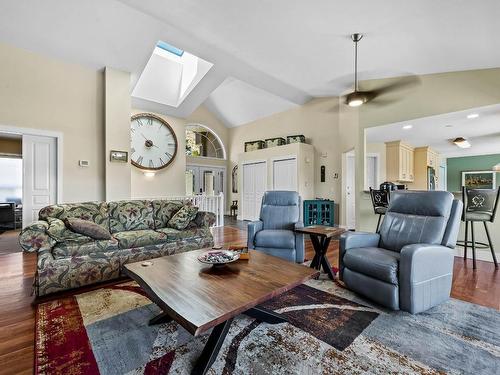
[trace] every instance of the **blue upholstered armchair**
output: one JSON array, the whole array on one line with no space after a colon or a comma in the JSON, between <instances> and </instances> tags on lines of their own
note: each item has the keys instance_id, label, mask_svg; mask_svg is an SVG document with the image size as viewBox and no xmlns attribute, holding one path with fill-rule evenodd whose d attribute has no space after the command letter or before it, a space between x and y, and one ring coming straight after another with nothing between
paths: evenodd
<instances>
[{"instance_id":1,"label":"blue upholstered armchair","mask_svg":"<svg viewBox=\"0 0 500 375\"><path fill-rule=\"evenodd\" d=\"M277 256L294 262L301 263L304 261L304 235L293 232L295 228L303 227L303 223L299 221L300 213L300 197L297 192L289 191L266 191L262 199L262 202L259 221L250 222L248 225L248 248L259 250L273 256Z\"/></svg>"},{"instance_id":2,"label":"blue upholstered armchair","mask_svg":"<svg viewBox=\"0 0 500 375\"><path fill-rule=\"evenodd\" d=\"M413 314L424 311L448 299L451 290L454 255L453 251L457 239L462 211L462 201L454 200L451 193L442 191L394 191L391 195L391 200L380 229L379 233L349 232L343 234L340 239L339 265L340 269L339 277L348 288L365 296L393 310L404 310Z\"/></svg>"}]
</instances>

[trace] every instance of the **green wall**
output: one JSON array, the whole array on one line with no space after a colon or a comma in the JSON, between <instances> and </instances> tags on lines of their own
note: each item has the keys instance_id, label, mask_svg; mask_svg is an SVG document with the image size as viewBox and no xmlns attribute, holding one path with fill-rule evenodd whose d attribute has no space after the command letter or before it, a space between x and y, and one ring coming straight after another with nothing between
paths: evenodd
<instances>
[{"instance_id":1,"label":"green wall","mask_svg":"<svg viewBox=\"0 0 500 375\"><path fill-rule=\"evenodd\" d=\"M500 154L495 154L491 155L486 155L463 157L447 158L447 189L451 192L457 192L461 190L462 171L478 171L485 170L483 171L491 170L494 165L500 163ZM497 173L496 177L497 187L500 182L500 173Z\"/></svg>"}]
</instances>

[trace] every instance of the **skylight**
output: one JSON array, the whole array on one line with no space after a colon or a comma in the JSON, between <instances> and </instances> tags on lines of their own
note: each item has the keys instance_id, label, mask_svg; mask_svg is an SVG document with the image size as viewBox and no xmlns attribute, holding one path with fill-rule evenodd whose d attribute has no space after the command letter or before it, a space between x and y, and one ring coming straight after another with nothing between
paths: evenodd
<instances>
[{"instance_id":1,"label":"skylight","mask_svg":"<svg viewBox=\"0 0 500 375\"><path fill-rule=\"evenodd\" d=\"M140 77L132 93L132 96L174 107L178 107L212 67L213 64L168 43L162 41L158 41L149 60Z\"/></svg>"},{"instance_id":2,"label":"skylight","mask_svg":"<svg viewBox=\"0 0 500 375\"><path fill-rule=\"evenodd\" d=\"M164 50L172 53L180 57L183 55L184 51L178 48L167 43L159 40L156 46Z\"/></svg>"}]
</instances>

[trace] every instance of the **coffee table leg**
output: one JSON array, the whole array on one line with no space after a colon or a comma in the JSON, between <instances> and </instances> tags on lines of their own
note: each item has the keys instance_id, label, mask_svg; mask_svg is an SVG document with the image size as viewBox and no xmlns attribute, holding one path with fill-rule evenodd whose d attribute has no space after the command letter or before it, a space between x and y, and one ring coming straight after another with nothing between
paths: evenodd
<instances>
[{"instance_id":1,"label":"coffee table leg","mask_svg":"<svg viewBox=\"0 0 500 375\"><path fill-rule=\"evenodd\" d=\"M172 321L172 319L167 313L163 312L149 320L151 321L147 324L151 325L149 326L153 325L165 323Z\"/></svg>"},{"instance_id":2,"label":"coffee table leg","mask_svg":"<svg viewBox=\"0 0 500 375\"><path fill-rule=\"evenodd\" d=\"M327 252L331 239L332 238L327 238L321 239L316 236L311 235L311 240L313 247L315 251L315 255L311 263L310 267L320 270L322 266L325 273L327 273L329 278L333 280L334 278L334 274L332 270L331 266L327 258Z\"/></svg>"},{"instance_id":3,"label":"coffee table leg","mask_svg":"<svg viewBox=\"0 0 500 375\"><path fill-rule=\"evenodd\" d=\"M261 307L254 307L244 312L244 314L257 320L263 322L271 324L275 324L284 323L288 321L286 317L271 310L266 309Z\"/></svg>"},{"instance_id":4,"label":"coffee table leg","mask_svg":"<svg viewBox=\"0 0 500 375\"><path fill-rule=\"evenodd\" d=\"M192 375L204 375L212 365L216 358L227 334L231 324L234 318L232 318L214 327L205 346L192 371L191 372Z\"/></svg>"}]
</instances>

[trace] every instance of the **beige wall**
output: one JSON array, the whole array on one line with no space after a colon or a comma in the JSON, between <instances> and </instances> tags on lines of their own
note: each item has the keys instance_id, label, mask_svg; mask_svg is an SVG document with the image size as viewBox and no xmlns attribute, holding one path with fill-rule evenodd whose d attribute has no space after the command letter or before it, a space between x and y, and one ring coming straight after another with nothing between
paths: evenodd
<instances>
[{"instance_id":1,"label":"beige wall","mask_svg":"<svg viewBox=\"0 0 500 375\"><path fill-rule=\"evenodd\" d=\"M8 138L4 138L0 137L0 154L6 154L21 155L22 153L22 140L20 139Z\"/></svg>"},{"instance_id":2,"label":"beige wall","mask_svg":"<svg viewBox=\"0 0 500 375\"><path fill-rule=\"evenodd\" d=\"M128 199L131 197L131 164L122 162L111 162L110 157L110 151L127 151L130 159L130 113L131 109L130 86L130 73L117 70L107 67L105 70L105 163L106 193L105 197L106 201Z\"/></svg>"},{"instance_id":3,"label":"beige wall","mask_svg":"<svg viewBox=\"0 0 500 375\"><path fill-rule=\"evenodd\" d=\"M77 65L65 63L0 43L0 125L48 130L62 132L64 136L63 187L63 201L68 202L104 199L104 96L104 80L103 73ZM89 160L90 166L86 168L79 167L77 161L81 159Z\"/></svg>"},{"instance_id":4,"label":"beige wall","mask_svg":"<svg viewBox=\"0 0 500 375\"><path fill-rule=\"evenodd\" d=\"M304 105L255 121L245 125L230 129L229 144L229 163L231 170L238 161L238 155L244 151L244 142L275 137L285 137L289 135L303 134L306 138L307 142L315 147L314 164L314 176L315 196L338 200L340 195L340 178L334 178L335 172L340 176L341 164L339 154L339 113L339 103L338 98L323 98L312 100ZM326 182L320 183L320 165L326 165ZM230 198L240 200L239 194L235 194Z\"/></svg>"}]
</instances>

